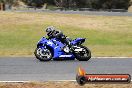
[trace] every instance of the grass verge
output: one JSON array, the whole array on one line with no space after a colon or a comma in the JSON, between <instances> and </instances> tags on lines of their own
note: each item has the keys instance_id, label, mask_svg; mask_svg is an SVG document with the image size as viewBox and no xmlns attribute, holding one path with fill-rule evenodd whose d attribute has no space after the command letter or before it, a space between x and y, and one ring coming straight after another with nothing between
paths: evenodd
<instances>
[{"instance_id":1,"label":"grass verge","mask_svg":"<svg viewBox=\"0 0 132 88\"><path fill-rule=\"evenodd\" d=\"M41 37L45 35L45 33L44 29L48 26L52 25L63 31L66 35L72 38L83 37L88 39L84 45L88 46L91 50L93 56L126 56L131 57L132 55L132 17L108 16L98 16L78 15L73 14L67 15L69 14L40 13L28 13L8 12L0 12L0 56L32 56L37 42Z\"/></svg>"}]
</instances>

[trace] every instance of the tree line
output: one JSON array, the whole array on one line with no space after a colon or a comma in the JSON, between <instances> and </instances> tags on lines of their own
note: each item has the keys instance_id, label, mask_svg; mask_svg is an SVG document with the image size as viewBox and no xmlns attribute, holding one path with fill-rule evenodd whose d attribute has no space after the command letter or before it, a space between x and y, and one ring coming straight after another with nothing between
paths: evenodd
<instances>
[{"instance_id":1,"label":"tree line","mask_svg":"<svg viewBox=\"0 0 132 88\"><path fill-rule=\"evenodd\" d=\"M58 7L65 8L86 8L101 9L128 9L128 8L131 4L131 0L0 0L0 2L11 4L11 5L16 2L21 1L25 3L26 5L30 6L39 7L43 7L44 3L51 4L49 5L54 5Z\"/></svg>"},{"instance_id":2,"label":"tree line","mask_svg":"<svg viewBox=\"0 0 132 88\"><path fill-rule=\"evenodd\" d=\"M130 7L131 2L130 1L132 0L21 0L24 2L28 5L33 6L40 7L45 3L46 3L58 6L58 7L67 8L86 8L101 9L128 9L129 5Z\"/></svg>"}]
</instances>

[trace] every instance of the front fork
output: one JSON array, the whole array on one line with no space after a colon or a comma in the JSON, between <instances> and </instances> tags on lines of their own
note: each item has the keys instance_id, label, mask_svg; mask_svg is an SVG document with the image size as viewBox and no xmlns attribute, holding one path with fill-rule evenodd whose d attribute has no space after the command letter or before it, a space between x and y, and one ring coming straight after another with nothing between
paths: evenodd
<instances>
[{"instance_id":1,"label":"front fork","mask_svg":"<svg viewBox=\"0 0 132 88\"><path fill-rule=\"evenodd\" d=\"M47 48L46 46L39 46L38 48L40 49L38 49L40 53L41 55L43 51L45 52Z\"/></svg>"}]
</instances>

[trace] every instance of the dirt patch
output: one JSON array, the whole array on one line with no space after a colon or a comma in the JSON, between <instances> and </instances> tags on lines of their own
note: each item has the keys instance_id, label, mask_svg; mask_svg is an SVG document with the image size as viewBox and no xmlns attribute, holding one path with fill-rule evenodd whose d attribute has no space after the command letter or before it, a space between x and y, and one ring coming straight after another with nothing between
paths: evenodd
<instances>
[{"instance_id":1,"label":"dirt patch","mask_svg":"<svg viewBox=\"0 0 132 88\"><path fill-rule=\"evenodd\" d=\"M0 88L132 88L132 84L87 84L83 86L79 86L76 82L46 82L42 83L2 83L0 84Z\"/></svg>"}]
</instances>

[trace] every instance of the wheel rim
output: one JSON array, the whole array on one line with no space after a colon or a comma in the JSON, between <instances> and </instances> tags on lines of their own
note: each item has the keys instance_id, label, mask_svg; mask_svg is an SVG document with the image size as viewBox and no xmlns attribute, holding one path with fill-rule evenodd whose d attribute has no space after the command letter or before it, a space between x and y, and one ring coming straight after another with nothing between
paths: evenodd
<instances>
[{"instance_id":1,"label":"wheel rim","mask_svg":"<svg viewBox=\"0 0 132 88\"><path fill-rule=\"evenodd\" d=\"M42 49L40 47L37 51L37 55L39 55L41 59L47 60L50 59L51 55L52 55L50 51L51 50L46 49Z\"/></svg>"},{"instance_id":2,"label":"wheel rim","mask_svg":"<svg viewBox=\"0 0 132 88\"><path fill-rule=\"evenodd\" d=\"M87 50L88 49L83 48L83 51L79 53L81 57L82 56L88 56L89 54Z\"/></svg>"}]
</instances>

